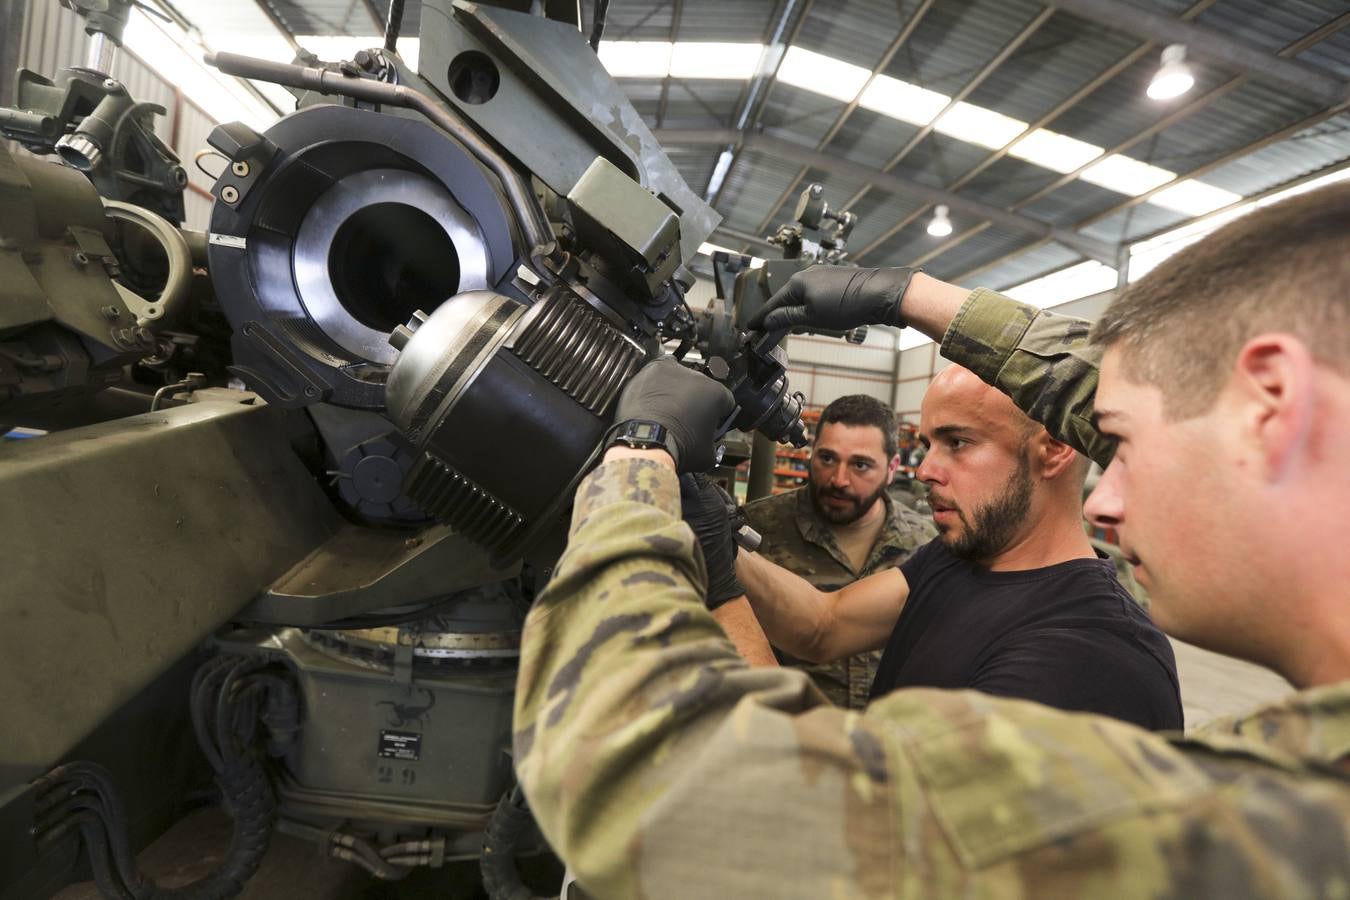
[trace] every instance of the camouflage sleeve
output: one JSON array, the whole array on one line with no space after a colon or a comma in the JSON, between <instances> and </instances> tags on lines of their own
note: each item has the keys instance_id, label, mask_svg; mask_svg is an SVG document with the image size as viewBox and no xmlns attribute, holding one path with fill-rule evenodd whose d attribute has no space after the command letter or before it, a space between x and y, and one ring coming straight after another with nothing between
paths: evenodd
<instances>
[{"instance_id":1,"label":"camouflage sleeve","mask_svg":"<svg viewBox=\"0 0 1350 900\"><path fill-rule=\"evenodd\" d=\"M1311 896L1326 886L1350 882L1350 793L1341 781L1273 768L1235 748L1231 759L1213 748L1183 749L1126 723L963 691L910 689L894 692L861 714L829 706L801 671L747 668L701 603L702 568L692 533L679 518L676 475L651 461L621 460L597 468L578 490L569 548L525 624L513 733L517 770L543 834L594 897L772 897Z\"/></svg>"},{"instance_id":2,"label":"camouflage sleeve","mask_svg":"<svg viewBox=\"0 0 1350 900\"><path fill-rule=\"evenodd\" d=\"M985 289L977 289L970 294L944 335L941 345L942 355L978 374L983 380L1007 393L1030 417L1044 424L1049 432L1105 467L1116 449L1113 441L1101 435L1091 423L1101 355L1100 348L1089 344L1090 322L1041 310Z\"/></svg>"},{"instance_id":3,"label":"camouflage sleeve","mask_svg":"<svg viewBox=\"0 0 1350 900\"><path fill-rule=\"evenodd\" d=\"M879 737L856 715L830 706L804 672L745 666L701 602L702 565L692 533L681 519L675 473L650 461L622 460L605 464L587 477L578 490L568 549L526 622L515 711L514 742L518 774L542 831L589 892L598 897L764 895L763 864L785 852L807 852L816 872L803 878L803 895L828 896L860 864L884 877L893 853L894 806L879 779L887 756ZM734 827L751 820L754 829Z\"/></svg>"}]
</instances>

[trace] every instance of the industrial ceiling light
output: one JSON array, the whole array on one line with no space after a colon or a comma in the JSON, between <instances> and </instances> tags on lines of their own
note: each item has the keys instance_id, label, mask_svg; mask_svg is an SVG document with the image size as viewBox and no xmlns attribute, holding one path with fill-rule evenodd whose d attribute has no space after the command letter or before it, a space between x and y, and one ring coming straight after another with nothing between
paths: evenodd
<instances>
[{"instance_id":1,"label":"industrial ceiling light","mask_svg":"<svg viewBox=\"0 0 1350 900\"><path fill-rule=\"evenodd\" d=\"M934 215L927 227L927 234L937 237L945 237L952 233L953 227L949 217L949 210L947 205L936 205Z\"/></svg>"},{"instance_id":2,"label":"industrial ceiling light","mask_svg":"<svg viewBox=\"0 0 1350 900\"><path fill-rule=\"evenodd\" d=\"M1185 62L1185 46L1181 44L1171 44L1162 51L1160 67L1147 88L1147 93L1150 98L1157 100L1168 100L1184 94L1191 89L1195 80L1191 69Z\"/></svg>"}]
</instances>

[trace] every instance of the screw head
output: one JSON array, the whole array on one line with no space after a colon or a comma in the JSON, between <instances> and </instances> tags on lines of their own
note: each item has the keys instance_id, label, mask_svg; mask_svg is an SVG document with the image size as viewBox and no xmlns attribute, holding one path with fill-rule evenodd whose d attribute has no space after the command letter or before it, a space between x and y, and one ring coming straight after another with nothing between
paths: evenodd
<instances>
[{"instance_id":1,"label":"screw head","mask_svg":"<svg viewBox=\"0 0 1350 900\"><path fill-rule=\"evenodd\" d=\"M229 204L233 204L237 202L239 198L239 194L238 189L231 185L227 185L221 190L220 199Z\"/></svg>"},{"instance_id":2,"label":"screw head","mask_svg":"<svg viewBox=\"0 0 1350 900\"><path fill-rule=\"evenodd\" d=\"M250 171L250 165L245 161L237 161L232 164L231 170L237 177L247 177Z\"/></svg>"}]
</instances>

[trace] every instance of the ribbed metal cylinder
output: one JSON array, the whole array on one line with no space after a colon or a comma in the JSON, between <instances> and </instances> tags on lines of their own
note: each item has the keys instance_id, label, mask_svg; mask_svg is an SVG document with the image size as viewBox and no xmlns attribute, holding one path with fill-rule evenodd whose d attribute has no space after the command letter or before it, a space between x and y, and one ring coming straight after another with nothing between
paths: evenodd
<instances>
[{"instance_id":1,"label":"ribbed metal cylinder","mask_svg":"<svg viewBox=\"0 0 1350 900\"><path fill-rule=\"evenodd\" d=\"M539 314L524 324L511 349L518 357L594 414L603 417L607 415L622 386L643 364L646 356L641 348L629 340L598 312L568 293L559 292L543 302L545 306Z\"/></svg>"},{"instance_id":2,"label":"ribbed metal cylinder","mask_svg":"<svg viewBox=\"0 0 1350 900\"><path fill-rule=\"evenodd\" d=\"M410 473L404 487L406 493L427 513L456 531L468 535L489 550L496 550L510 543L524 528L524 519L490 493L472 482L446 464L430 456L423 455Z\"/></svg>"}]
</instances>

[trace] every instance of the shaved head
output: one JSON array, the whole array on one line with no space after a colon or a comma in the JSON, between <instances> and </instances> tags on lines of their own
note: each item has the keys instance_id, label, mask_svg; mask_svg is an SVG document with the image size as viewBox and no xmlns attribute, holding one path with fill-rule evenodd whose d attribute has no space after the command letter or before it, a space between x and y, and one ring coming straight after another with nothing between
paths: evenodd
<instances>
[{"instance_id":1,"label":"shaved head","mask_svg":"<svg viewBox=\"0 0 1350 900\"><path fill-rule=\"evenodd\" d=\"M989 425L1001 425L1024 438L1041 427L1021 411L1007 395L983 381L973 372L961 366L950 365L935 376L922 403L926 410L931 402L934 406L961 410L974 415Z\"/></svg>"}]
</instances>

